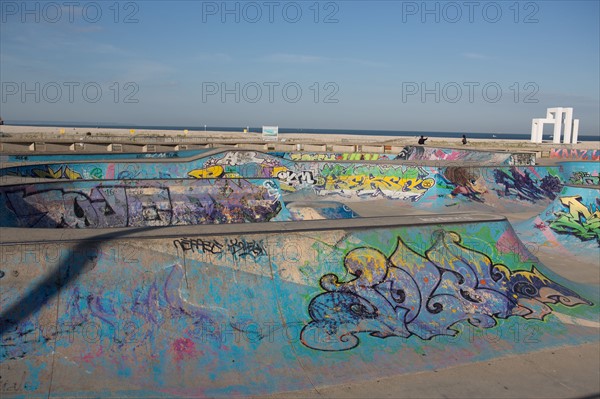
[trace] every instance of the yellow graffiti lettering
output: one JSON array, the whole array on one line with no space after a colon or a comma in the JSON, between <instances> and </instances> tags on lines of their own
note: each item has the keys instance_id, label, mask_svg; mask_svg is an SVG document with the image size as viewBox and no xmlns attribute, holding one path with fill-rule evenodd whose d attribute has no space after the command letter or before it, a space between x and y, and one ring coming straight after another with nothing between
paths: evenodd
<instances>
[{"instance_id":1,"label":"yellow graffiti lettering","mask_svg":"<svg viewBox=\"0 0 600 399\"><path fill-rule=\"evenodd\" d=\"M33 172L37 177L44 178L60 179L62 176L63 170L62 172L62 167L59 167L55 172L50 166L46 166L46 170L38 169L33 169Z\"/></svg>"},{"instance_id":2,"label":"yellow graffiti lettering","mask_svg":"<svg viewBox=\"0 0 600 399\"><path fill-rule=\"evenodd\" d=\"M64 172L64 174L68 179L73 180L82 179L82 175L80 173L73 170L67 166L66 165Z\"/></svg>"},{"instance_id":3,"label":"yellow graffiti lettering","mask_svg":"<svg viewBox=\"0 0 600 399\"><path fill-rule=\"evenodd\" d=\"M561 203L569 208L569 211L573 218L578 219L579 215L583 215L588 220L592 215L588 209L580 202L582 198L581 196L570 196L568 197L564 197L560 198ZM596 213L600 212L599 210Z\"/></svg>"},{"instance_id":4,"label":"yellow graffiti lettering","mask_svg":"<svg viewBox=\"0 0 600 399\"><path fill-rule=\"evenodd\" d=\"M205 168L192 170L187 174L190 176L198 179L217 178L221 177L224 173L224 168L220 165L216 165Z\"/></svg>"}]
</instances>

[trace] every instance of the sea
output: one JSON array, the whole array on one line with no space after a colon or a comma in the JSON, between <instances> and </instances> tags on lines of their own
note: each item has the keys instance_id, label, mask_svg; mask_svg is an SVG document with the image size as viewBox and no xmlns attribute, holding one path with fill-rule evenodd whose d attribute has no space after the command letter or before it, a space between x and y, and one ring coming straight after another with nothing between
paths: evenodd
<instances>
[{"instance_id":1,"label":"sea","mask_svg":"<svg viewBox=\"0 0 600 399\"><path fill-rule=\"evenodd\" d=\"M497 132L495 133L468 133L456 131L437 132L421 131L388 130L330 129L306 128L287 128L279 127L279 133L324 134L336 134L372 136L407 137L422 136L428 137L461 138L464 133L469 138L482 139L525 140L529 140L531 136L529 132L521 134ZM181 131L185 130L196 131L243 132L246 128L248 132L255 133L262 133L262 127L247 127L199 126L176 126L142 125L99 124L63 123L58 123L54 122L46 123L13 123L6 121L5 126L44 126L68 128L68 127L125 129L148 130ZM589 142L600 141L600 132L597 136L581 135L578 136L578 142ZM543 134L543 141L552 141L552 134Z\"/></svg>"}]
</instances>

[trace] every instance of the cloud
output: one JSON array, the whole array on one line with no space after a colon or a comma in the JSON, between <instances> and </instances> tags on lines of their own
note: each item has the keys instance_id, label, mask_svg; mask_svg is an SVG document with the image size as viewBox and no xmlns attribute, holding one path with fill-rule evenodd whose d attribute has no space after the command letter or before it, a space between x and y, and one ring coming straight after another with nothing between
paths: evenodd
<instances>
[{"instance_id":1,"label":"cloud","mask_svg":"<svg viewBox=\"0 0 600 399\"><path fill-rule=\"evenodd\" d=\"M462 56L469 59L480 60L491 60L493 57L488 56L484 54L479 53L467 52L468 53L463 53Z\"/></svg>"},{"instance_id":2,"label":"cloud","mask_svg":"<svg viewBox=\"0 0 600 399\"><path fill-rule=\"evenodd\" d=\"M340 58L336 57L329 57L313 55L282 53L275 53L259 58L259 61L273 63L305 64L341 64L339 63L375 67L387 67L388 64L370 60L368 59L362 59L343 57Z\"/></svg>"}]
</instances>

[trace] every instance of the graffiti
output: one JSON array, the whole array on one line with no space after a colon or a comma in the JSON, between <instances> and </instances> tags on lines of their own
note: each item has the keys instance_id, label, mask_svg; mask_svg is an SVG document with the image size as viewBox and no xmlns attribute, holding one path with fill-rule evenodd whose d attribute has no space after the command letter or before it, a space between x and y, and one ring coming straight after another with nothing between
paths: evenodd
<instances>
[{"instance_id":1,"label":"graffiti","mask_svg":"<svg viewBox=\"0 0 600 399\"><path fill-rule=\"evenodd\" d=\"M463 167L448 167L444 172L443 177L449 182L455 186L450 195L451 197L462 195L472 200L479 202L483 202L483 199L479 196L487 192L487 188L483 178L467 168Z\"/></svg>"},{"instance_id":2,"label":"graffiti","mask_svg":"<svg viewBox=\"0 0 600 399\"><path fill-rule=\"evenodd\" d=\"M434 160L455 161L476 162L480 164L504 164L509 163L512 158L510 153L498 152L493 152L451 149L447 148L438 148L418 146L405 146L398 154L395 159L400 160Z\"/></svg>"},{"instance_id":3,"label":"graffiti","mask_svg":"<svg viewBox=\"0 0 600 399\"><path fill-rule=\"evenodd\" d=\"M556 218L549 223L550 228L559 233L573 235L584 241L596 239L600 245L600 198L596 198L596 203L587 206L582 203L582 197L578 195L574 196L561 197L560 201L565 210L554 213Z\"/></svg>"},{"instance_id":4,"label":"graffiti","mask_svg":"<svg viewBox=\"0 0 600 399\"><path fill-rule=\"evenodd\" d=\"M273 181L269 180L265 180L262 185L266 189L273 201L280 201L281 197L281 193L278 187Z\"/></svg>"},{"instance_id":5,"label":"graffiti","mask_svg":"<svg viewBox=\"0 0 600 399\"><path fill-rule=\"evenodd\" d=\"M90 172L90 177L93 179L103 179L103 173L101 169L97 167L94 167Z\"/></svg>"},{"instance_id":6,"label":"graffiti","mask_svg":"<svg viewBox=\"0 0 600 399\"><path fill-rule=\"evenodd\" d=\"M142 170L141 164L135 164L133 165L128 165L125 169L121 171L117 174L116 178L120 180L124 180L144 178L148 178L146 171Z\"/></svg>"},{"instance_id":7,"label":"graffiti","mask_svg":"<svg viewBox=\"0 0 600 399\"><path fill-rule=\"evenodd\" d=\"M507 163L510 165L516 166L535 165L536 163L536 153L512 153Z\"/></svg>"},{"instance_id":8,"label":"graffiti","mask_svg":"<svg viewBox=\"0 0 600 399\"><path fill-rule=\"evenodd\" d=\"M258 157L258 153L250 151L240 151L242 152L234 151L230 151L225 154L219 161L218 159L218 164L223 165L242 165L250 163L255 163L260 164L266 159L259 156Z\"/></svg>"},{"instance_id":9,"label":"graffiti","mask_svg":"<svg viewBox=\"0 0 600 399\"><path fill-rule=\"evenodd\" d=\"M312 171L305 171L295 172L286 169L277 171L277 167L276 169L277 173L276 177L284 183L291 186L311 185L317 182L313 175Z\"/></svg>"},{"instance_id":10,"label":"graffiti","mask_svg":"<svg viewBox=\"0 0 600 399\"><path fill-rule=\"evenodd\" d=\"M192 239L182 238L173 241L173 245L177 248L182 250L184 253L188 252L219 255L224 253L228 253L234 258L245 258L249 256L255 259L267 254L266 250L262 241L239 239L225 239L221 242L214 239L210 239L206 240L201 238Z\"/></svg>"},{"instance_id":11,"label":"graffiti","mask_svg":"<svg viewBox=\"0 0 600 399\"><path fill-rule=\"evenodd\" d=\"M436 336L455 336L460 332L452 327L458 322L465 321L478 328L493 328L497 323L496 319L506 319L512 316L542 320L553 311L547 304L560 304L570 307L582 304L594 305L573 291L550 280L536 269L512 271L503 264L494 263L486 254L462 245L460 234L439 230L433 234L434 243L421 255L409 247L400 237L393 253L388 257L375 248L363 247L356 248L347 253L344 259L344 267L354 279L341 282L336 274L327 274L321 277L320 285L325 291L312 299L307 308L311 319L301 332L302 344L313 349L327 351L342 351L357 347L360 342L358 334L365 333L378 338L415 336L426 341Z\"/></svg>"},{"instance_id":12,"label":"graffiti","mask_svg":"<svg viewBox=\"0 0 600 399\"><path fill-rule=\"evenodd\" d=\"M389 160L388 155L384 154L355 152L357 153L296 153L284 154L284 157L291 159L293 161L323 161L327 162L334 161L362 161Z\"/></svg>"},{"instance_id":13,"label":"graffiti","mask_svg":"<svg viewBox=\"0 0 600 399\"><path fill-rule=\"evenodd\" d=\"M219 178L224 177L225 172L223 167L220 165L209 166L204 168L198 169L193 170L188 173L189 176L194 178L201 179Z\"/></svg>"},{"instance_id":14,"label":"graffiti","mask_svg":"<svg viewBox=\"0 0 600 399\"><path fill-rule=\"evenodd\" d=\"M499 196L504 197L510 197L531 202L535 202L545 198L554 199L562 188L562 183L558 177L549 175L545 176L540 180L532 178L531 173L526 169L521 171L514 167L511 167L508 173L501 169L494 169L494 177L496 184L504 186L504 190L496 189Z\"/></svg>"},{"instance_id":15,"label":"graffiti","mask_svg":"<svg viewBox=\"0 0 600 399\"><path fill-rule=\"evenodd\" d=\"M585 171L574 171L569 179L571 184L582 185L600 185L600 175L593 175L589 172Z\"/></svg>"},{"instance_id":16,"label":"graffiti","mask_svg":"<svg viewBox=\"0 0 600 399\"><path fill-rule=\"evenodd\" d=\"M81 174L73 170L67 165L60 166L55 171L50 165L46 165L45 168L32 168L32 177L46 178L51 179L66 179L73 180L82 179Z\"/></svg>"},{"instance_id":17,"label":"graffiti","mask_svg":"<svg viewBox=\"0 0 600 399\"><path fill-rule=\"evenodd\" d=\"M0 346L0 360L24 358L28 355L38 355L52 350L53 345L40 345L39 342L60 341L64 345L82 337L87 342L86 349L95 346L96 350L110 352L120 355L125 347L136 348L154 340L170 324L177 326L175 331L193 336L200 333L195 331L196 325L209 325L214 328L201 330L202 338L209 338L220 331L221 321L226 319L227 311L218 307L209 307L193 303L182 297L182 291L185 286L185 272L183 266L175 264L151 275L142 286L131 290L123 290L122 287L89 289L82 289L78 285L64 292L66 308L59 318L51 324L44 323L38 316L18 325L12 330L3 335L3 340ZM91 361L102 353L94 353L82 354L83 361Z\"/></svg>"},{"instance_id":18,"label":"graffiti","mask_svg":"<svg viewBox=\"0 0 600 399\"><path fill-rule=\"evenodd\" d=\"M567 159L588 160L596 161L600 160L600 150L591 149L589 150L581 150L564 148L562 149L550 149L550 158L563 158Z\"/></svg>"},{"instance_id":19,"label":"graffiti","mask_svg":"<svg viewBox=\"0 0 600 399\"><path fill-rule=\"evenodd\" d=\"M384 197L390 199L400 199L414 202L419 200L429 189L435 185L435 179L427 177L428 173L423 168L405 167L386 167L361 165L353 166L346 166L338 164L329 164L324 166L321 173L324 180L324 184L314 186L316 191L320 195L339 195L345 197L350 197L354 194L360 197Z\"/></svg>"},{"instance_id":20,"label":"graffiti","mask_svg":"<svg viewBox=\"0 0 600 399\"><path fill-rule=\"evenodd\" d=\"M0 223L4 226L67 228L131 227L152 226L187 225L221 223L266 222L277 217L284 208L278 197L273 197L271 191L262 185L263 181L255 184L245 180L205 180L186 185L144 184L119 185L86 183L74 188L58 188L39 185L8 187L0 189L4 194L0 199L0 203L15 216L16 220L10 219L5 213ZM283 221L288 216L282 215Z\"/></svg>"}]
</instances>

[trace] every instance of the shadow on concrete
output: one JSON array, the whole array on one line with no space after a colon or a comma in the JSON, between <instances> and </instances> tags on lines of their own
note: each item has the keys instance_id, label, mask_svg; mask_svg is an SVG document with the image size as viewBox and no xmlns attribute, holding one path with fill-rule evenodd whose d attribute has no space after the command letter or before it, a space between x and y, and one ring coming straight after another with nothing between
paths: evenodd
<instances>
[{"instance_id":1,"label":"shadow on concrete","mask_svg":"<svg viewBox=\"0 0 600 399\"><path fill-rule=\"evenodd\" d=\"M0 313L0 336L14 329L18 324L45 305L63 289L76 280L82 273L94 267L100 246L108 242L139 232L158 229L162 227L145 227L101 234L79 242L72 248L68 250L67 254L50 274L41 281L21 299ZM116 256L123 256L118 252Z\"/></svg>"}]
</instances>

